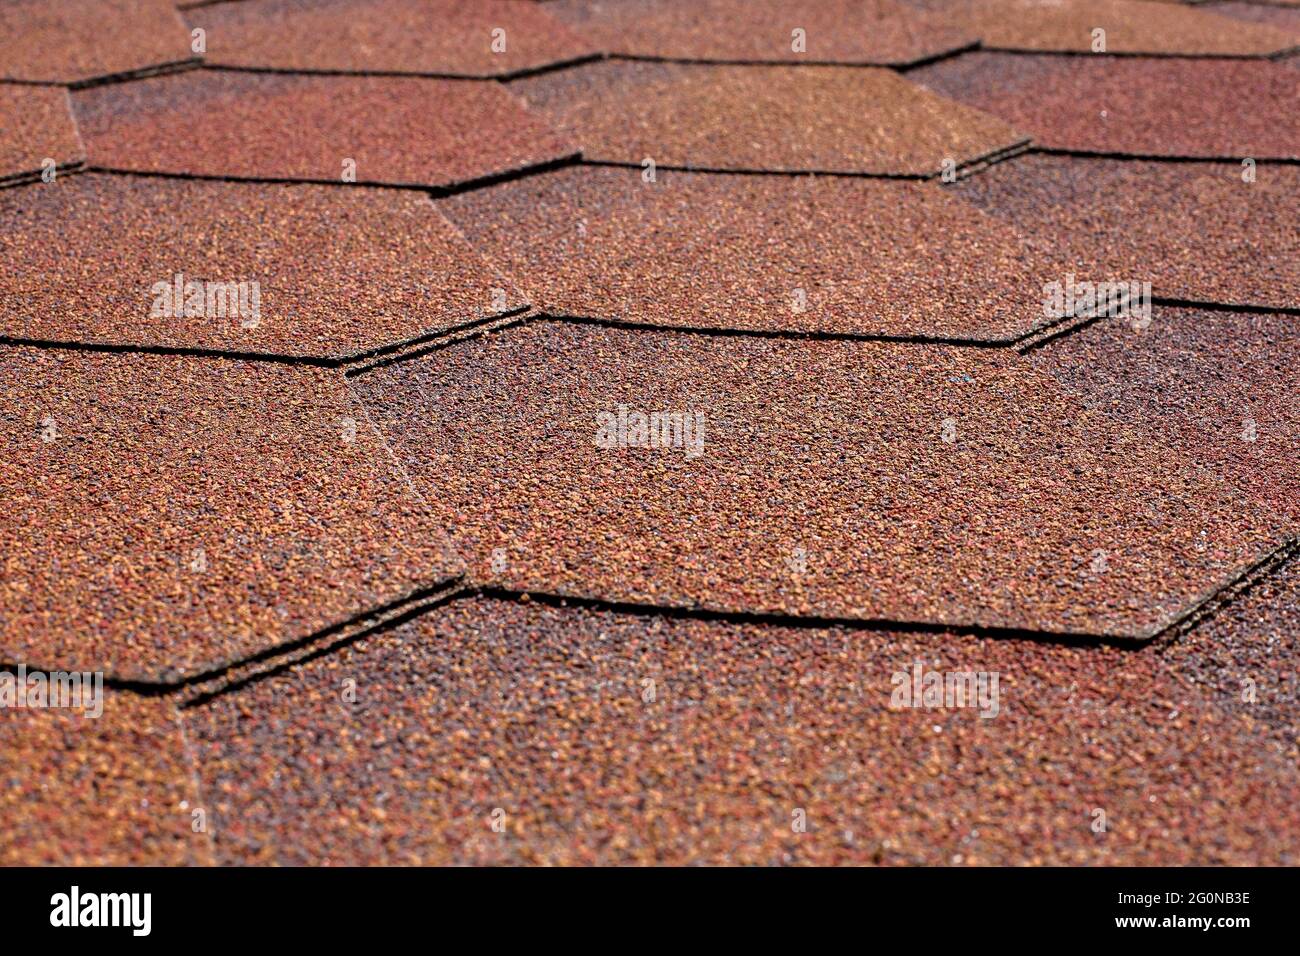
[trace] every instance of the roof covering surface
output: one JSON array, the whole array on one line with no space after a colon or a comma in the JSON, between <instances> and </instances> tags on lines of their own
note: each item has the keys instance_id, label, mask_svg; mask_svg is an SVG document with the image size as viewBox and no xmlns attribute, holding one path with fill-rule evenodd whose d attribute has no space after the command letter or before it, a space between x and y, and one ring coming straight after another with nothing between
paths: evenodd
<instances>
[{"instance_id":1,"label":"roof covering surface","mask_svg":"<svg viewBox=\"0 0 1300 956\"><path fill-rule=\"evenodd\" d=\"M1124 0L837 0L815 5L655 0L244 0L199 4L147 0L0 1L0 390L0 864L1300 864L1300 256L1295 5Z\"/></svg>"}]
</instances>

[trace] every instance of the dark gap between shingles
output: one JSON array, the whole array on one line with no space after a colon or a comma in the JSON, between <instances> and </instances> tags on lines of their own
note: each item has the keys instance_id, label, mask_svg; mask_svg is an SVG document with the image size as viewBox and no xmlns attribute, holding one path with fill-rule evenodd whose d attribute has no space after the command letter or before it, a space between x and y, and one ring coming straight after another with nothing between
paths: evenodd
<instances>
[{"instance_id":1,"label":"dark gap between shingles","mask_svg":"<svg viewBox=\"0 0 1300 956\"><path fill-rule=\"evenodd\" d=\"M394 70L266 67L226 64L204 61L201 68L206 71L294 76L366 77L432 79L471 82L506 82L564 70L602 60L606 56L601 53L592 53L556 62L499 73L459 73L455 72Z\"/></svg>"}]
</instances>

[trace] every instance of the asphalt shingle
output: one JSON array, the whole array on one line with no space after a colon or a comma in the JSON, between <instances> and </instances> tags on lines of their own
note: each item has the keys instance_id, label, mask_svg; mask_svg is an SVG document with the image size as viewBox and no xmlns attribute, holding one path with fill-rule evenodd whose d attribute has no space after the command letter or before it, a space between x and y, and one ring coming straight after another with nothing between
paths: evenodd
<instances>
[{"instance_id":1,"label":"asphalt shingle","mask_svg":"<svg viewBox=\"0 0 1300 956\"><path fill-rule=\"evenodd\" d=\"M924 176L940 174L946 159L960 166L1019 146L1026 138L1000 120L929 93L889 70L874 68L851 70L833 67L695 65L645 62L605 61L516 81L509 85L581 143L584 159L641 165L648 159L658 166L698 169L882 174Z\"/></svg>"},{"instance_id":2,"label":"asphalt shingle","mask_svg":"<svg viewBox=\"0 0 1300 956\"><path fill-rule=\"evenodd\" d=\"M953 186L954 194L1011 223L1030 246L1070 258L1079 278L1150 281L1155 296L1183 301L1296 309L1300 301L1300 168L1288 165L1172 163L1029 155L992 167Z\"/></svg>"},{"instance_id":3,"label":"asphalt shingle","mask_svg":"<svg viewBox=\"0 0 1300 956\"><path fill-rule=\"evenodd\" d=\"M84 150L70 111L68 93L62 89L0 84L0 115L5 119L0 125L0 185L39 177L47 169L61 170L80 165L84 159Z\"/></svg>"},{"instance_id":4,"label":"asphalt shingle","mask_svg":"<svg viewBox=\"0 0 1300 956\"><path fill-rule=\"evenodd\" d=\"M1285 32L1267 25L1233 22L1200 9L1174 3L1151 4L1135 0L957 0L945 11L959 27L979 37L984 49L1016 51L1217 56L1267 56L1294 48L1294 40Z\"/></svg>"},{"instance_id":5,"label":"asphalt shingle","mask_svg":"<svg viewBox=\"0 0 1300 956\"><path fill-rule=\"evenodd\" d=\"M820 332L1008 341L1045 324L1040 288L1071 265L1048 250L1034 253L1013 229L930 184L851 178L785 178L663 172L650 184L634 169L574 167L449 197L438 204L477 247L523 284L534 303L552 315L595 317L678 327Z\"/></svg>"},{"instance_id":6,"label":"asphalt shingle","mask_svg":"<svg viewBox=\"0 0 1300 956\"><path fill-rule=\"evenodd\" d=\"M1107 318L1030 353L1037 365L1057 377L1089 407L1125 421L1140 421L1171 443L1195 449L1202 462L1249 493L1260 508L1285 517L1289 532L1300 535L1300 390L1294 375L1300 364L1300 325L1293 316L1156 308L1148 324L1117 318Z\"/></svg>"},{"instance_id":7,"label":"asphalt shingle","mask_svg":"<svg viewBox=\"0 0 1300 956\"><path fill-rule=\"evenodd\" d=\"M102 715L91 716L97 708L87 698L79 708L0 707L0 749L5 756L0 774L0 866L49 866L170 866L212 863L206 808L200 807L175 705L170 701L107 690L102 693Z\"/></svg>"},{"instance_id":8,"label":"asphalt shingle","mask_svg":"<svg viewBox=\"0 0 1300 956\"><path fill-rule=\"evenodd\" d=\"M1031 57L1005 53L976 52L910 71L909 80L998 117L1033 137L1035 145L1051 149L1145 157L1300 159L1300 127L1278 119L1292 114L1300 93L1300 73L1279 63L1221 59L1117 58L1048 55Z\"/></svg>"},{"instance_id":9,"label":"asphalt shingle","mask_svg":"<svg viewBox=\"0 0 1300 956\"><path fill-rule=\"evenodd\" d=\"M479 601L462 602L184 713L205 793L211 793L217 859L224 864L957 864L1291 864L1300 860L1300 783L1294 751L1260 733L1248 717L1225 711L1216 693L1190 693L1153 655L939 635L752 626ZM896 673L910 678L918 661L926 672L978 671L998 676L998 710L892 708Z\"/></svg>"},{"instance_id":10,"label":"asphalt shingle","mask_svg":"<svg viewBox=\"0 0 1300 956\"><path fill-rule=\"evenodd\" d=\"M8 0L0 5L0 79L68 84L108 77L145 73L199 59L191 47L191 39L171 0L60 0L54 4L43 0Z\"/></svg>"},{"instance_id":11,"label":"asphalt shingle","mask_svg":"<svg viewBox=\"0 0 1300 956\"><path fill-rule=\"evenodd\" d=\"M350 402L337 373L275 364L140 354L124 355L11 347L0 351L0 373L10 398L0 416L0 484L8 505L0 515L0 534L8 544L0 577L0 658L50 668L102 671L126 679L170 682L297 640L445 580L461 570L437 528L401 478L361 410Z\"/></svg>"},{"instance_id":12,"label":"asphalt shingle","mask_svg":"<svg viewBox=\"0 0 1300 956\"><path fill-rule=\"evenodd\" d=\"M552 17L547 7L508 0L312 0L264 0L254 3L226 3L189 12L190 23L208 30L208 61L217 65L261 69L336 72L372 72L473 77L500 76L570 62L597 54L593 46Z\"/></svg>"},{"instance_id":13,"label":"asphalt shingle","mask_svg":"<svg viewBox=\"0 0 1300 956\"><path fill-rule=\"evenodd\" d=\"M217 71L194 71L135 82L87 89L74 94L74 108L92 165L112 169L202 176L370 184L445 186L525 169L576 154L576 147L550 130L499 84L460 80L399 77L303 76Z\"/></svg>"},{"instance_id":14,"label":"asphalt shingle","mask_svg":"<svg viewBox=\"0 0 1300 956\"><path fill-rule=\"evenodd\" d=\"M1263 24L1279 29L1291 37L1293 43L1300 42L1300 10L1295 6L1288 7L1271 2L1267 5L1241 2L1235 0L1207 4L1203 8L1216 14L1251 23Z\"/></svg>"},{"instance_id":15,"label":"asphalt shingle","mask_svg":"<svg viewBox=\"0 0 1300 956\"><path fill-rule=\"evenodd\" d=\"M1284 540L1276 517L1253 509L1245 496L1202 469L1194 453L1085 407L1015 353L920 345L698 336L539 322L497 333L351 379L400 461L452 534L474 577L510 588L678 607L1009 628L1136 638L1160 629ZM656 429L652 447L643 416L666 412L680 415L676 431Z\"/></svg>"},{"instance_id":16,"label":"asphalt shingle","mask_svg":"<svg viewBox=\"0 0 1300 956\"><path fill-rule=\"evenodd\" d=\"M1274 736L1295 765L1300 765L1300 632L1300 559L1294 558L1275 573L1163 651L1165 662L1185 683L1220 701L1224 709L1244 717Z\"/></svg>"},{"instance_id":17,"label":"asphalt shingle","mask_svg":"<svg viewBox=\"0 0 1300 956\"><path fill-rule=\"evenodd\" d=\"M1300 394L1300 188L1296 6L1115 0L752 0L245 0L206 5L166 0L0 1L0 722L0 864L544 863L1300 865ZM104 672L102 716L13 702L22 667ZM1110 318L1053 315L1044 296L1070 283L1150 283L1153 310ZM975 700L897 702L917 666Z\"/></svg>"},{"instance_id":18,"label":"asphalt shingle","mask_svg":"<svg viewBox=\"0 0 1300 956\"><path fill-rule=\"evenodd\" d=\"M794 6L780 0L561 0L546 7L609 52L626 56L722 62L789 63L829 63L903 66L975 45L976 38L955 28L949 21L913 10L895 0L824 0L820 3Z\"/></svg>"},{"instance_id":19,"label":"asphalt shingle","mask_svg":"<svg viewBox=\"0 0 1300 956\"><path fill-rule=\"evenodd\" d=\"M216 350L232 353L332 358L371 352L523 307L515 288L477 255L424 195L403 191L314 185L239 183L85 174L25 189L0 192L0 258L12 264L0 280L0 338ZM243 312L236 294L204 308L187 308L194 283L244 283ZM174 295L176 274L181 276L182 296Z\"/></svg>"}]
</instances>

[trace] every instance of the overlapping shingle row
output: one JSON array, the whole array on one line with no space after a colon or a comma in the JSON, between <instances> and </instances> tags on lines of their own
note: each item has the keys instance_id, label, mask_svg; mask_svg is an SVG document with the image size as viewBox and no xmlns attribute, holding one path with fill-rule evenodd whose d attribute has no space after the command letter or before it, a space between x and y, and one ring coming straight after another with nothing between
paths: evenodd
<instances>
[{"instance_id":1,"label":"overlapping shingle row","mask_svg":"<svg viewBox=\"0 0 1300 956\"><path fill-rule=\"evenodd\" d=\"M1127 156L1205 158L1300 159L1300 134L1293 123L1278 121L1291 113L1300 94L1300 73L1284 64L1268 61L1122 58L1114 60L1074 56L1027 57L983 51L920 68L908 77L934 91L1001 117L1030 136L1043 149Z\"/></svg>"},{"instance_id":2,"label":"overlapping shingle row","mask_svg":"<svg viewBox=\"0 0 1300 956\"><path fill-rule=\"evenodd\" d=\"M0 658L32 662L51 669L100 670L118 678L164 681L203 672L338 623L456 576L461 566L418 501L412 499L374 431L335 373L271 363L12 347L0 352L9 403L1 421L6 449L2 482L11 505L0 519L7 548L5 573L0 584Z\"/></svg>"},{"instance_id":3,"label":"overlapping shingle row","mask_svg":"<svg viewBox=\"0 0 1300 956\"><path fill-rule=\"evenodd\" d=\"M45 190L0 192L0 256L12 265L0 286L6 307L0 318L0 334L17 340L214 351L326 361L370 354L456 327L519 311L526 304L512 281L483 259L425 196L404 191L297 184L228 183L178 178L129 178L90 173ZM205 301L191 302L194 281L235 281L258 281L256 315L241 314L233 300L225 318L208 315Z\"/></svg>"},{"instance_id":4,"label":"overlapping shingle row","mask_svg":"<svg viewBox=\"0 0 1300 956\"><path fill-rule=\"evenodd\" d=\"M875 343L785 341L730 337L714 340L664 333L535 324L361 376L353 382L412 479L455 534L477 577L511 588L655 605L1138 637L1154 633L1222 581L1275 546L1284 530L1176 447L1088 411L1012 353ZM628 447L610 451L593 440L601 413L621 408L699 414L700 450Z\"/></svg>"},{"instance_id":5,"label":"overlapping shingle row","mask_svg":"<svg viewBox=\"0 0 1300 956\"><path fill-rule=\"evenodd\" d=\"M523 863L1124 864L1145 862L1296 865L1295 656L1297 577L1295 564L1160 656L959 635L805 628L666 618L475 599L446 604L409 623L167 717L166 702L114 692L98 722L27 713L0 721L5 746L28 772L9 776L3 807L20 826L7 834L5 862L186 862L312 864ZM996 717L891 706L890 671L910 677L919 661L924 669L973 668L1001 673L1001 711ZM1258 680L1259 704L1241 702L1242 680ZM44 772L44 792L33 786L32 767ZM1093 830L1099 809L1108 829Z\"/></svg>"},{"instance_id":6,"label":"overlapping shingle row","mask_svg":"<svg viewBox=\"0 0 1300 956\"><path fill-rule=\"evenodd\" d=\"M1294 32L1280 13L1119 0L829 3L800 12L767 2L246 0L174 11L168 3L0 4L0 180L31 181L0 190L0 380L5 381L0 663L107 672L104 718L6 710L0 734L54 789L15 775L3 807L0 862L478 862L1297 862L1295 640L1297 272ZM918 661L1003 674L1005 715L890 710L890 675ZM1149 282L1155 308L1140 321L1045 312L1044 289L1072 277ZM636 440L637 415L677 416L671 448ZM1115 822L1106 835L1089 827L1099 807Z\"/></svg>"}]
</instances>

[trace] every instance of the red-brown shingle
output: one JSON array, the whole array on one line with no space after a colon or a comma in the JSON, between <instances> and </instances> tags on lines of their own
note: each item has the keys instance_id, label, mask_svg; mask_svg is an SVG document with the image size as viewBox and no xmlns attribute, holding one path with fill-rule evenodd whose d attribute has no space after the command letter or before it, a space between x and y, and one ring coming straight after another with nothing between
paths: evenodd
<instances>
[{"instance_id":1,"label":"red-brown shingle","mask_svg":"<svg viewBox=\"0 0 1300 956\"><path fill-rule=\"evenodd\" d=\"M216 71L198 71L78 91L73 105L92 165L124 170L242 178L300 180L339 183L350 170L358 183L443 186L529 168L577 152L570 142L552 132L497 83L405 77L298 76Z\"/></svg>"},{"instance_id":2,"label":"red-brown shingle","mask_svg":"<svg viewBox=\"0 0 1300 956\"><path fill-rule=\"evenodd\" d=\"M139 73L196 59L187 30L171 0L59 0L53 3L42 0L8 0L0 6L0 79L55 83L72 83L110 76Z\"/></svg>"},{"instance_id":3,"label":"red-brown shingle","mask_svg":"<svg viewBox=\"0 0 1300 956\"><path fill-rule=\"evenodd\" d=\"M1045 252L1031 254L1013 229L951 197L935 184L848 178L797 178L663 172L650 184L634 169L575 167L454 196L438 203L477 247L523 284L536 304L551 314L607 318L652 325L956 338L1009 341L1045 323L1040 286L1062 275L1070 263Z\"/></svg>"},{"instance_id":4,"label":"red-brown shingle","mask_svg":"<svg viewBox=\"0 0 1300 956\"><path fill-rule=\"evenodd\" d=\"M1257 512L1244 495L1201 468L1194 450L1167 443L1139 427L1093 412L1013 352L930 346L685 335L539 322L481 338L352 379L393 450L455 538L473 576L512 588L662 605L1142 637L1169 622L1283 540L1276 515ZM695 431L668 433L672 447L644 447L645 435L614 432L622 412L688 414Z\"/></svg>"},{"instance_id":5,"label":"red-brown shingle","mask_svg":"<svg viewBox=\"0 0 1300 956\"><path fill-rule=\"evenodd\" d=\"M441 535L401 478L360 408L350 402L337 373L265 363L137 354L122 355L12 347L0 351L0 373L10 397L0 418L0 484L8 506L0 514L0 534L7 543L0 583L0 657L50 668L103 670L119 677L154 681L178 679L301 638L448 578L460 569Z\"/></svg>"},{"instance_id":6,"label":"red-brown shingle","mask_svg":"<svg viewBox=\"0 0 1300 956\"><path fill-rule=\"evenodd\" d=\"M1089 407L1125 421L1140 421L1174 444L1196 449L1201 460L1218 474L1246 490L1262 509L1285 517L1290 530L1300 534L1300 390L1294 374L1300 366L1300 326L1294 316L1156 308L1148 325L1119 318L1106 319L1031 352L1034 362L1057 377Z\"/></svg>"},{"instance_id":7,"label":"red-brown shingle","mask_svg":"<svg viewBox=\"0 0 1300 956\"><path fill-rule=\"evenodd\" d=\"M1220 2L1205 4L1204 9L1213 13L1246 22L1268 25L1282 31L1292 38L1292 42L1300 41L1300 10L1294 5L1289 7L1272 2L1266 5L1231 0L1231 2Z\"/></svg>"},{"instance_id":8,"label":"red-brown shingle","mask_svg":"<svg viewBox=\"0 0 1300 956\"><path fill-rule=\"evenodd\" d=\"M824 0L820 3L795 6L778 0L562 0L547 7L610 53L630 56L723 62L771 62L905 65L974 45L976 38L941 18L919 12L893 0Z\"/></svg>"},{"instance_id":9,"label":"red-brown shingle","mask_svg":"<svg viewBox=\"0 0 1300 956\"><path fill-rule=\"evenodd\" d=\"M697 65L607 61L513 82L511 86L581 143L585 159L642 165L647 158L659 166L697 169L935 175L948 159L960 165L1018 146L1025 138L1007 125L983 113L926 92L891 71L874 68Z\"/></svg>"},{"instance_id":10,"label":"red-brown shingle","mask_svg":"<svg viewBox=\"0 0 1300 956\"><path fill-rule=\"evenodd\" d=\"M397 73L473 77L491 77L535 69L593 56L597 50L554 18L544 6L508 0L348 0L267 0L255 3L228 3L189 12L190 23L208 30L208 62L226 66L300 71Z\"/></svg>"},{"instance_id":11,"label":"red-brown shingle","mask_svg":"<svg viewBox=\"0 0 1300 956\"><path fill-rule=\"evenodd\" d=\"M518 309L524 304L512 285L468 246L425 195L398 190L346 189L328 185L233 183L87 174L20 191L0 192L0 258L12 264L0 279L0 337L31 340L208 349L238 354L339 358L376 350ZM173 292L177 273L182 283L245 283L246 305L256 305L255 316L226 307L220 313L177 311L174 295L156 308L161 293ZM257 303L248 301L255 283Z\"/></svg>"},{"instance_id":12,"label":"red-brown shingle","mask_svg":"<svg viewBox=\"0 0 1300 956\"><path fill-rule=\"evenodd\" d=\"M1300 306L1300 167L1280 164L1227 164L1143 162L1091 157L1027 155L964 179L953 188L954 194L1011 223L1032 247L1070 257L1080 280L1150 281L1155 296L1183 301L1290 308Z\"/></svg>"},{"instance_id":13,"label":"red-brown shingle","mask_svg":"<svg viewBox=\"0 0 1300 956\"><path fill-rule=\"evenodd\" d=\"M58 170L80 165L84 159L84 150L71 114L68 93L62 89L0 84L0 115L5 119L0 125L0 184L39 177L45 169L54 168L56 177Z\"/></svg>"},{"instance_id":14,"label":"red-brown shingle","mask_svg":"<svg viewBox=\"0 0 1300 956\"><path fill-rule=\"evenodd\" d=\"M1282 745L1294 765L1300 765L1300 559L1295 558L1162 651L1168 666L1186 683L1219 700L1224 709L1243 716L1267 729ZM1295 837L1279 834L1284 841Z\"/></svg>"},{"instance_id":15,"label":"red-brown shingle","mask_svg":"<svg viewBox=\"0 0 1300 956\"><path fill-rule=\"evenodd\" d=\"M209 795L221 863L344 864L1280 864L1300 863L1300 783L1294 747L1272 739L1213 688L1189 687L1154 654L938 635L744 625L477 601L451 604L406 626L184 712L204 791ZM918 661L926 672L981 672L998 677L998 710L891 708L896 673L909 677ZM342 703L340 687L351 680L356 703ZM1264 636L1248 622L1242 635ZM1095 833L1100 808L1107 828Z\"/></svg>"},{"instance_id":16,"label":"red-brown shingle","mask_svg":"<svg viewBox=\"0 0 1300 956\"><path fill-rule=\"evenodd\" d=\"M993 114L1033 137L1035 144L1046 148L1127 156L1280 159L1300 158L1300 128L1279 118L1291 115L1300 96L1300 72L1274 62L1127 57L1039 56L978 52L923 67L908 74L908 78L939 93Z\"/></svg>"},{"instance_id":17,"label":"red-brown shingle","mask_svg":"<svg viewBox=\"0 0 1300 956\"><path fill-rule=\"evenodd\" d=\"M210 828L200 801L180 722L172 701L107 690L102 693L102 715L91 717L96 708L89 699L77 708L0 708L0 749L6 756L0 767L0 819L5 823L0 841L0 866L169 866L211 863ZM17 669L5 672L17 681Z\"/></svg>"},{"instance_id":18,"label":"red-brown shingle","mask_svg":"<svg viewBox=\"0 0 1300 956\"><path fill-rule=\"evenodd\" d=\"M1176 3L1153 4L1134 0L958 0L946 11L955 24L979 37L985 49L1017 51L1218 56L1266 56L1293 48L1295 42L1287 33L1266 25L1232 22L1199 9Z\"/></svg>"}]
</instances>

